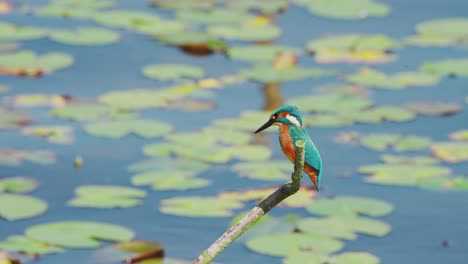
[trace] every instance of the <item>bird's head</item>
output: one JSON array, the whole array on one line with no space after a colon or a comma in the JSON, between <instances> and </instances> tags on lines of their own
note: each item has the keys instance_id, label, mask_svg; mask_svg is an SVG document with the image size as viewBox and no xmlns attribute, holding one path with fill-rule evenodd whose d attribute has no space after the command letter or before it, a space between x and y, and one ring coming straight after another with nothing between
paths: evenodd
<instances>
[{"instance_id":1,"label":"bird's head","mask_svg":"<svg viewBox=\"0 0 468 264\"><path fill-rule=\"evenodd\" d=\"M299 110L296 106L292 105L284 105L275 110L271 115L268 121L255 131L255 133L258 133L264 130L273 125L284 125L302 127L303 122Z\"/></svg>"}]
</instances>

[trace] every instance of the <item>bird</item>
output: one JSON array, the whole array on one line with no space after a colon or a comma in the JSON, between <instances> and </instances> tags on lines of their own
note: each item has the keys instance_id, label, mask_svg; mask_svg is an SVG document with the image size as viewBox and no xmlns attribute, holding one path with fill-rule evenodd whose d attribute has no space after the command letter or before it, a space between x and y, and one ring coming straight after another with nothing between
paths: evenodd
<instances>
[{"instance_id":1,"label":"bird","mask_svg":"<svg viewBox=\"0 0 468 264\"><path fill-rule=\"evenodd\" d=\"M302 140L305 144L305 159L303 171L307 174L313 183L317 192L319 191L321 182L322 160L318 150L308 134L307 130L303 128L303 121L298 107L291 105L283 105L275 110L270 116L267 122L257 129L254 133L256 134L268 128L273 125L279 126L279 143L284 154L294 165L296 157L296 151L295 144L298 140Z\"/></svg>"}]
</instances>

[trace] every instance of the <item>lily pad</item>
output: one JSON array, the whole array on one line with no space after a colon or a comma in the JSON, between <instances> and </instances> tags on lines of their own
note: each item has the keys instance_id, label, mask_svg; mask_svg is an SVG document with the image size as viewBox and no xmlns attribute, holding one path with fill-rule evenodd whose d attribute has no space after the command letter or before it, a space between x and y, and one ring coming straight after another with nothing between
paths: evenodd
<instances>
[{"instance_id":1,"label":"lily pad","mask_svg":"<svg viewBox=\"0 0 468 264\"><path fill-rule=\"evenodd\" d=\"M343 50L366 51L372 50L379 51L386 51L400 47L399 43L395 40L385 35L381 34L355 34L334 35L330 35L310 41L307 45L308 51L316 52L322 49L338 49Z\"/></svg>"},{"instance_id":2,"label":"lily pad","mask_svg":"<svg viewBox=\"0 0 468 264\"><path fill-rule=\"evenodd\" d=\"M4 22L0 22L0 40L31 40L41 38L45 36L47 31L39 27L21 26Z\"/></svg>"},{"instance_id":3,"label":"lily pad","mask_svg":"<svg viewBox=\"0 0 468 264\"><path fill-rule=\"evenodd\" d=\"M152 2L152 6L158 8L169 9L173 10L188 9L209 9L215 6L216 4L216 0L195 1L191 0L153 0Z\"/></svg>"},{"instance_id":4,"label":"lily pad","mask_svg":"<svg viewBox=\"0 0 468 264\"><path fill-rule=\"evenodd\" d=\"M204 179L198 178L191 176L187 176L183 174L177 174L177 168L176 171L176 175L168 171L167 173L155 172L148 172L136 175L132 177L132 184L138 186L150 185L155 190L184 190L195 189L205 187L211 184L211 181Z\"/></svg>"},{"instance_id":5,"label":"lily pad","mask_svg":"<svg viewBox=\"0 0 468 264\"><path fill-rule=\"evenodd\" d=\"M461 18L448 18L438 19L426 21L419 23L416 27L417 35L412 37L407 40L410 44L413 44L425 46L442 46L462 44L467 43L468 31L465 29L468 28L468 19L459 17Z\"/></svg>"},{"instance_id":6,"label":"lily pad","mask_svg":"<svg viewBox=\"0 0 468 264\"><path fill-rule=\"evenodd\" d=\"M247 45L243 46L237 46L231 47L227 50L227 54L230 58L240 60L251 62L270 62L274 61L277 55L282 52L291 52L297 54L300 50L290 47L286 46L274 45Z\"/></svg>"},{"instance_id":7,"label":"lily pad","mask_svg":"<svg viewBox=\"0 0 468 264\"><path fill-rule=\"evenodd\" d=\"M91 46L96 45L106 45L114 43L119 40L119 35L113 31L104 28L94 27L80 27L73 31L67 30L56 30L51 32L49 36L52 40L65 44L74 45L87 45Z\"/></svg>"},{"instance_id":8,"label":"lily pad","mask_svg":"<svg viewBox=\"0 0 468 264\"><path fill-rule=\"evenodd\" d=\"M0 193L3 191L17 193L24 193L29 192L37 188L38 184L38 182L32 179L23 177L9 177L1 179L0 180Z\"/></svg>"},{"instance_id":9,"label":"lily pad","mask_svg":"<svg viewBox=\"0 0 468 264\"><path fill-rule=\"evenodd\" d=\"M100 246L100 241L105 241L118 242L131 240L134 236L133 231L123 227L106 223L82 221L61 221L35 225L26 229L26 237L57 246L72 248L95 248Z\"/></svg>"},{"instance_id":10,"label":"lily pad","mask_svg":"<svg viewBox=\"0 0 468 264\"><path fill-rule=\"evenodd\" d=\"M413 136L412 135L403 137L397 134L388 134L384 133L380 134L371 134L361 137L361 144L365 147L375 150L383 150L392 145L394 149L399 152L420 150L428 148L431 143L430 139L425 137Z\"/></svg>"},{"instance_id":11,"label":"lily pad","mask_svg":"<svg viewBox=\"0 0 468 264\"><path fill-rule=\"evenodd\" d=\"M319 95L304 96L294 99L288 101L288 103L295 105L303 111L308 112L340 112L344 113L353 112L365 109L372 105L372 101L367 98L362 96L333 94L325 94Z\"/></svg>"},{"instance_id":12,"label":"lily pad","mask_svg":"<svg viewBox=\"0 0 468 264\"><path fill-rule=\"evenodd\" d=\"M326 70L318 68L306 68L299 66L289 67L285 69L276 69L270 65L266 64L257 64L250 68L240 71L241 76L251 80L263 83L274 83L290 81L296 81L311 78L325 77L332 76L336 73L330 70Z\"/></svg>"},{"instance_id":13,"label":"lily pad","mask_svg":"<svg viewBox=\"0 0 468 264\"><path fill-rule=\"evenodd\" d=\"M247 12L241 10L235 9L215 8L204 10L188 9L184 9L176 11L176 17L180 20L190 23L223 25L224 24L229 25L233 25L239 24L242 22L253 18L253 16Z\"/></svg>"},{"instance_id":14,"label":"lily pad","mask_svg":"<svg viewBox=\"0 0 468 264\"><path fill-rule=\"evenodd\" d=\"M283 264L299 264L303 263L314 264L321 264L325 263L330 264L376 264L380 263L379 258L367 252L359 252L354 251L350 252L345 252L338 255L328 256L320 255L316 253L312 252L297 252L289 255L283 260Z\"/></svg>"},{"instance_id":15,"label":"lily pad","mask_svg":"<svg viewBox=\"0 0 468 264\"><path fill-rule=\"evenodd\" d=\"M68 104L71 99L65 95L58 95L42 94L36 93L38 94L22 94L14 96L10 100L15 106L26 107L52 106L53 107L62 107Z\"/></svg>"},{"instance_id":16,"label":"lily pad","mask_svg":"<svg viewBox=\"0 0 468 264\"><path fill-rule=\"evenodd\" d=\"M281 29L275 26L271 25L266 25L258 26L252 25L230 26L225 26L217 25L208 27L208 33L216 37L232 40L245 41L267 41L272 40L280 36L281 32Z\"/></svg>"},{"instance_id":17,"label":"lily pad","mask_svg":"<svg viewBox=\"0 0 468 264\"><path fill-rule=\"evenodd\" d=\"M318 49L315 53L314 51L314 56L315 60L319 63L337 63L341 62L354 63L386 63L397 60L397 56L394 54L378 50L348 50L328 48Z\"/></svg>"},{"instance_id":18,"label":"lily pad","mask_svg":"<svg viewBox=\"0 0 468 264\"><path fill-rule=\"evenodd\" d=\"M55 52L47 53L43 55L38 55L31 51L19 51L11 53L4 54L0 54L0 68L4 68L13 72L12 75L21 76L31 76L36 77L41 75L44 73L49 73L69 67L73 64L73 57L65 53Z\"/></svg>"},{"instance_id":19,"label":"lily pad","mask_svg":"<svg viewBox=\"0 0 468 264\"><path fill-rule=\"evenodd\" d=\"M252 132L252 124L261 124L265 122L265 116L268 116L270 113L262 111L245 111L240 114L240 116L236 118L230 118L218 119L214 121L214 125L223 129L231 129L247 131Z\"/></svg>"},{"instance_id":20,"label":"lily pad","mask_svg":"<svg viewBox=\"0 0 468 264\"><path fill-rule=\"evenodd\" d=\"M438 142L431 145L431 149L433 154L440 159L447 162L454 163L465 161L468 161L468 141L464 141L462 142Z\"/></svg>"},{"instance_id":21,"label":"lily pad","mask_svg":"<svg viewBox=\"0 0 468 264\"><path fill-rule=\"evenodd\" d=\"M77 197L69 201L68 204L75 207L105 208L113 208L118 207L123 208L136 206L142 204L141 198L146 197L146 192L135 188L120 186L88 185L78 187L75 191Z\"/></svg>"},{"instance_id":22,"label":"lily pad","mask_svg":"<svg viewBox=\"0 0 468 264\"><path fill-rule=\"evenodd\" d=\"M302 4L307 6L309 11L314 15L328 18L337 19L353 20L358 19L364 19L370 17L382 17L386 16L390 13L391 9L389 6L379 2L371 0L359 0L350 2L345 0L336 0L332 1L324 0L295 0L297 3ZM337 8L338 5L341 8Z\"/></svg>"},{"instance_id":23,"label":"lily pad","mask_svg":"<svg viewBox=\"0 0 468 264\"><path fill-rule=\"evenodd\" d=\"M0 130L7 129L14 129L22 127L30 123L31 119L25 114L24 113L8 109L9 108L4 108L0 106Z\"/></svg>"},{"instance_id":24,"label":"lily pad","mask_svg":"<svg viewBox=\"0 0 468 264\"><path fill-rule=\"evenodd\" d=\"M317 199L306 208L308 212L319 215L341 217L352 217L361 214L372 216L383 216L389 214L393 210L393 206L386 202L379 200L367 198L347 196L342 196L328 199Z\"/></svg>"},{"instance_id":25,"label":"lily pad","mask_svg":"<svg viewBox=\"0 0 468 264\"><path fill-rule=\"evenodd\" d=\"M449 168L437 165L417 164L377 164L373 165L361 166L358 172L373 175L366 178L365 181L370 183L387 185L410 186L417 185L420 181L425 180L430 178L445 177L450 175L451 171Z\"/></svg>"},{"instance_id":26,"label":"lily pad","mask_svg":"<svg viewBox=\"0 0 468 264\"><path fill-rule=\"evenodd\" d=\"M468 77L468 58L458 58L456 59L450 59L435 61L431 61L423 63L420 67L422 71L439 76L443 77L444 76L449 76Z\"/></svg>"},{"instance_id":27,"label":"lily pad","mask_svg":"<svg viewBox=\"0 0 468 264\"><path fill-rule=\"evenodd\" d=\"M147 77L152 79L165 81L172 80L176 80L182 78L192 78L197 79L203 77L204 73L203 69L195 66L186 65L178 64L162 64L158 65L148 65L143 68L143 75Z\"/></svg>"},{"instance_id":28,"label":"lily pad","mask_svg":"<svg viewBox=\"0 0 468 264\"><path fill-rule=\"evenodd\" d=\"M268 234L255 237L249 240L246 245L249 249L257 253L273 256L287 256L295 252L314 251L323 254L328 254L339 251L343 247L343 243L338 240L324 236L321 236L303 233L280 233L276 234Z\"/></svg>"},{"instance_id":29,"label":"lily pad","mask_svg":"<svg viewBox=\"0 0 468 264\"><path fill-rule=\"evenodd\" d=\"M171 173L179 175L183 175L187 177L194 176L199 173L211 167L206 163L192 160L180 159L173 159L160 158L156 159L146 160L135 163L128 166L128 170L132 172L161 172L161 174L167 174Z\"/></svg>"},{"instance_id":30,"label":"lily pad","mask_svg":"<svg viewBox=\"0 0 468 264\"><path fill-rule=\"evenodd\" d=\"M14 194L0 193L0 217L4 218L7 220L12 221L34 217L43 214L47 209L47 203L40 199L24 195Z\"/></svg>"},{"instance_id":31,"label":"lily pad","mask_svg":"<svg viewBox=\"0 0 468 264\"><path fill-rule=\"evenodd\" d=\"M16 236L11 236L7 237L5 241L0 241L0 249L2 249L11 252L19 252L29 254L41 254L60 253L64 251L64 249L41 242L22 236L14 235Z\"/></svg>"},{"instance_id":32,"label":"lily pad","mask_svg":"<svg viewBox=\"0 0 468 264\"><path fill-rule=\"evenodd\" d=\"M203 197L193 196L191 197L177 197L173 198L165 199L161 201L160 210L163 213L173 215L191 217L223 217L232 215L233 210L242 208L243 204L240 202L235 200L225 199L221 200L220 198L216 197Z\"/></svg>"},{"instance_id":33,"label":"lily pad","mask_svg":"<svg viewBox=\"0 0 468 264\"><path fill-rule=\"evenodd\" d=\"M381 160L385 163L392 164L413 164L428 165L432 165L440 163L440 161L436 158L424 156L408 156L394 155L390 155L386 154L381 156Z\"/></svg>"},{"instance_id":34,"label":"lily pad","mask_svg":"<svg viewBox=\"0 0 468 264\"><path fill-rule=\"evenodd\" d=\"M45 138L51 143L68 144L72 143L74 139L73 136L73 131L72 127L68 126L30 126L22 129L22 133L26 135L30 135Z\"/></svg>"},{"instance_id":35,"label":"lily pad","mask_svg":"<svg viewBox=\"0 0 468 264\"><path fill-rule=\"evenodd\" d=\"M406 87L415 86L429 86L437 84L441 79L437 76L422 72L403 72L388 76L383 73L372 69L366 68L362 69L356 73L352 74L346 76L346 80L354 84L360 85L372 88L393 89L402 89Z\"/></svg>"},{"instance_id":36,"label":"lily pad","mask_svg":"<svg viewBox=\"0 0 468 264\"><path fill-rule=\"evenodd\" d=\"M460 105L456 104L457 103L443 102L435 102L437 103L431 102L414 102L413 103L409 103L406 107L413 112L418 114L434 116L448 116L453 115L459 112L461 109Z\"/></svg>"},{"instance_id":37,"label":"lily pad","mask_svg":"<svg viewBox=\"0 0 468 264\"><path fill-rule=\"evenodd\" d=\"M232 166L232 169L240 175L240 176L245 177L252 179L262 180L277 181L286 181L294 169L294 166L290 162L285 160L284 161L272 160L269 161L265 161L247 162L238 163Z\"/></svg>"},{"instance_id":38,"label":"lily pad","mask_svg":"<svg viewBox=\"0 0 468 264\"><path fill-rule=\"evenodd\" d=\"M462 130L456 131L450 134L450 138L454 140L467 141L468 141L468 129L466 129Z\"/></svg>"},{"instance_id":39,"label":"lily pad","mask_svg":"<svg viewBox=\"0 0 468 264\"><path fill-rule=\"evenodd\" d=\"M223 51L227 48L226 44L218 39L217 37L205 32L193 30L185 30L181 32L173 32L161 34L157 34L156 38L163 43L169 45L178 46L184 51L190 54L201 55L207 55L217 51Z\"/></svg>"},{"instance_id":40,"label":"lily pad","mask_svg":"<svg viewBox=\"0 0 468 264\"><path fill-rule=\"evenodd\" d=\"M129 263L133 262L137 262L145 264L169 264L168 259L163 259L164 253L164 249L162 245L157 242L138 240L133 240L126 242L121 242L113 246L100 249L95 253L93 262L98 263L112 263L125 262ZM172 264L178 264L178 262Z\"/></svg>"},{"instance_id":41,"label":"lily pad","mask_svg":"<svg viewBox=\"0 0 468 264\"><path fill-rule=\"evenodd\" d=\"M81 121L93 120L114 115L124 114L123 115L129 114L129 112L125 110L121 110L116 108L101 104L89 103L91 104L72 104L65 107L61 107L57 108L52 111L52 115L59 118L64 119L76 120Z\"/></svg>"},{"instance_id":42,"label":"lily pad","mask_svg":"<svg viewBox=\"0 0 468 264\"><path fill-rule=\"evenodd\" d=\"M227 6L231 9L236 9L252 11L260 12L262 14L275 14L285 10L289 7L289 3L285 0L277 0L261 1L239 0L235 0L237 1L227 2Z\"/></svg>"},{"instance_id":43,"label":"lily pad","mask_svg":"<svg viewBox=\"0 0 468 264\"><path fill-rule=\"evenodd\" d=\"M6 165L17 166L21 164L21 162L25 160L31 162L44 165L52 164L56 161L56 156L54 153L47 150L23 150L8 149L4 150L0 150L0 165Z\"/></svg>"},{"instance_id":44,"label":"lily pad","mask_svg":"<svg viewBox=\"0 0 468 264\"><path fill-rule=\"evenodd\" d=\"M146 138L150 138L159 137L169 133L172 129L170 125L163 122L159 121L140 119L136 119L132 120L112 121L92 123L85 126L85 131L90 134L96 136L100 137L115 138L121 138L131 133Z\"/></svg>"}]
</instances>

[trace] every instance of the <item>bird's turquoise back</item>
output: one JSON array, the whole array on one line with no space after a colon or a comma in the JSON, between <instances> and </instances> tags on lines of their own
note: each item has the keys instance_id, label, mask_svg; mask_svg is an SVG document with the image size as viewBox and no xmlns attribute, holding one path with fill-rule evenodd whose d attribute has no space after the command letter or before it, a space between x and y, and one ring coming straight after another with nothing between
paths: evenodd
<instances>
[{"instance_id":1,"label":"bird's turquoise back","mask_svg":"<svg viewBox=\"0 0 468 264\"><path fill-rule=\"evenodd\" d=\"M293 126L289 126L289 131L294 145L298 140L302 140L306 143L305 150L305 162L312 167L318 171L317 178L318 188L320 187L321 177L322 165L322 161L319 153L316 147L305 129L301 127Z\"/></svg>"}]
</instances>

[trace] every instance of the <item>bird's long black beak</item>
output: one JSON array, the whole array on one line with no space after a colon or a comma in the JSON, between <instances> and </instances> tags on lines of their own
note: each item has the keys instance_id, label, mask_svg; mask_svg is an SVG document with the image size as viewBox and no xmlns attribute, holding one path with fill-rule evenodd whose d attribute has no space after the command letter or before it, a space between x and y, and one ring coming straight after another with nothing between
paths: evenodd
<instances>
[{"instance_id":1,"label":"bird's long black beak","mask_svg":"<svg viewBox=\"0 0 468 264\"><path fill-rule=\"evenodd\" d=\"M266 129L275 123L275 120L274 119L270 119L253 133L255 133L255 134L260 132Z\"/></svg>"}]
</instances>

